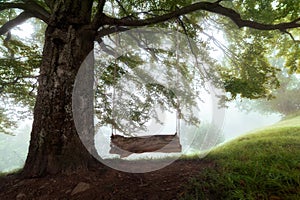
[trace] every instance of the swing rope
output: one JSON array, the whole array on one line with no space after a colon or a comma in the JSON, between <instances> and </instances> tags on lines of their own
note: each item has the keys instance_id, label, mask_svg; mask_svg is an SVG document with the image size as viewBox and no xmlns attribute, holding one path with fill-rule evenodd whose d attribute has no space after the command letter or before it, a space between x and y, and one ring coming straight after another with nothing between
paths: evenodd
<instances>
[{"instance_id":1,"label":"swing rope","mask_svg":"<svg viewBox=\"0 0 300 200\"><path fill-rule=\"evenodd\" d=\"M116 135L117 127L115 127L116 125L115 108L115 104L116 92L115 88L117 81L117 77L116 79L117 73L117 64L118 64L117 60L118 56L117 47L120 46L120 41L119 34L117 30L117 26L115 26L116 36L115 42L116 48L114 56L113 77L112 101L112 124L111 122L112 135L114 136ZM112 3L112 15L115 16L115 10L114 3Z\"/></svg>"},{"instance_id":2,"label":"swing rope","mask_svg":"<svg viewBox=\"0 0 300 200\"><path fill-rule=\"evenodd\" d=\"M116 135L116 130L117 130L115 126L116 122L115 121L116 117L115 116L115 106L116 92L115 87L117 83L117 77L116 79L117 73L117 68L118 64L117 60L118 56L117 50L116 49L114 57L113 72L113 80L112 103L112 121L113 123L111 125L112 131L112 135ZM116 40L115 42L117 48L120 44L120 40L119 35L117 31L117 27L115 27L116 29L117 34L116 35Z\"/></svg>"},{"instance_id":3,"label":"swing rope","mask_svg":"<svg viewBox=\"0 0 300 200\"><path fill-rule=\"evenodd\" d=\"M115 57L113 71L112 100L112 116L111 114L112 121L111 126L112 134L113 136L117 135L117 129L115 119L116 121L116 111L115 113L116 105L116 91L117 73L117 68L118 64L117 59L117 50L115 53ZM175 58L175 68L174 72L176 73L175 78L175 85L179 85L179 75L180 71L179 62L179 43L176 41L179 41L179 27L177 23L176 31L176 35ZM181 125L181 118L182 116L180 108L180 101L177 97L176 101L176 105L175 103L176 108L175 115L176 115L175 124L175 136L176 136L180 137ZM118 33L116 30L116 37L115 42L116 46L118 46L120 42L120 38Z\"/></svg>"},{"instance_id":4,"label":"swing rope","mask_svg":"<svg viewBox=\"0 0 300 200\"><path fill-rule=\"evenodd\" d=\"M113 123L111 125L112 131L112 135L116 135L116 129L114 125L115 121L115 98L116 94L115 90L116 78L116 64L117 66L116 57L115 59L113 73L113 84L112 99L112 121Z\"/></svg>"},{"instance_id":5,"label":"swing rope","mask_svg":"<svg viewBox=\"0 0 300 200\"><path fill-rule=\"evenodd\" d=\"M178 41L180 41L179 38L179 28L178 24L179 22L177 19L176 36L176 48L175 52L176 60L176 68L175 85L177 86L179 82L178 74L179 72L179 55L179 45ZM180 136L180 129L181 129L180 125L181 119L180 104L179 100L177 97L176 108L176 133L174 134L178 135L179 138Z\"/></svg>"}]
</instances>

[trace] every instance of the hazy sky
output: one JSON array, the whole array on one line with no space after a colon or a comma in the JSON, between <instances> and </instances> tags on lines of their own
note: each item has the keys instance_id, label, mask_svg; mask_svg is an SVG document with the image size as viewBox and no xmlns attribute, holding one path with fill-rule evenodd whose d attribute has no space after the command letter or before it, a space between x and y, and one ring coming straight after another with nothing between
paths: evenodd
<instances>
[{"instance_id":1,"label":"hazy sky","mask_svg":"<svg viewBox=\"0 0 300 200\"><path fill-rule=\"evenodd\" d=\"M234 104L235 103L230 103L228 109L226 110L225 119L223 130L224 135L226 140L232 139L236 137L246 133L250 131L270 125L280 120L280 115L276 114L268 115L263 115L255 111L249 112L250 113L243 112L236 108Z\"/></svg>"}]
</instances>

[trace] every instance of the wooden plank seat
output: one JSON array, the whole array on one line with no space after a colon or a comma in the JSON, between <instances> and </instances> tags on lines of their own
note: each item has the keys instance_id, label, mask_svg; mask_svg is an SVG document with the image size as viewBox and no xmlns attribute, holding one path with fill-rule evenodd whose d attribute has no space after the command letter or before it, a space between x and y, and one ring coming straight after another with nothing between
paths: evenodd
<instances>
[{"instance_id":1,"label":"wooden plank seat","mask_svg":"<svg viewBox=\"0 0 300 200\"><path fill-rule=\"evenodd\" d=\"M178 135L176 133L173 135L154 135L139 137L127 137L119 135L113 135L111 136L110 153L113 154L118 154L122 157L126 157L132 154L133 153L156 152L169 153L177 152L181 152L182 149Z\"/></svg>"}]
</instances>

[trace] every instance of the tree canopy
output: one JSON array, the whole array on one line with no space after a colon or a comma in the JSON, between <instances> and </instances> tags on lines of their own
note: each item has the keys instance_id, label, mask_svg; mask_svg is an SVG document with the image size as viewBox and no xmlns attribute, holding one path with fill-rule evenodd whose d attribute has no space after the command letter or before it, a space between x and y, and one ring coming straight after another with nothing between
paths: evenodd
<instances>
[{"instance_id":1,"label":"tree canopy","mask_svg":"<svg viewBox=\"0 0 300 200\"><path fill-rule=\"evenodd\" d=\"M234 99L238 94L242 97L253 99L265 97L270 98L271 90L278 87L279 83L276 76L277 66L271 65L268 60L269 55L285 56L286 66L293 72L297 72L299 67L298 45L297 37L299 24L299 3L292 1L243 1L222 1L198 2L194 3L189 1L156 2L106 1L94 1L92 13L92 26L107 26L98 31L98 41L103 42L101 38L127 26L134 27L157 24L161 27L165 27L180 31L195 40L203 52L208 52L212 47L211 43L217 43L224 52L227 63L218 66L219 74L222 78L220 82L231 95L226 100ZM37 76L37 71L40 61L40 54L37 50L37 46L31 46L21 43L15 36L11 37L10 29L32 17L40 19L45 23L49 23L49 18L53 8L51 1L2 1L1 6L3 18L0 30L1 35L6 34L2 39L3 43L1 64L3 77L1 81L2 95L7 94L11 98L31 106L33 105L34 80ZM122 61L132 64L142 59L129 55ZM209 31L216 31L221 30L226 40L215 37ZM212 65L217 65L207 54L200 59L204 59ZM249 27L254 29L238 29L236 28ZM75 6L89 6L82 3L82 5L72 5ZM206 12L193 12L198 10L203 10ZM284 51L289 44L289 51ZM279 45L276 40L282 41ZM211 15L210 12L219 15ZM264 30L276 30L270 32ZM20 9L25 11L20 13ZM209 38L204 40L204 36Z\"/></svg>"}]
</instances>

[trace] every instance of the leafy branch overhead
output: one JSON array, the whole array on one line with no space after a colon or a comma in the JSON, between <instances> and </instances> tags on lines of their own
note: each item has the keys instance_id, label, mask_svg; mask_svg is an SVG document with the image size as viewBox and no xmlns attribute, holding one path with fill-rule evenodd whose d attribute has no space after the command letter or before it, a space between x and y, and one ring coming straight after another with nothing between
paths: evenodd
<instances>
[{"instance_id":1,"label":"leafy branch overhead","mask_svg":"<svg viewBox=\"0 0 300 200\"><path fill-rule=\"evenodd\" d=\"M271 24L261 23L250 19L246 19L234 9L222 5L223 1L209 2L199 2L179 7L179 6L174 7L170 2L170 9L166 9L157 13L164 13L162 14L156 14L152 11L143 10L143 13L148 14L153 17L144 18L132 17L132 14L119 17L111 16L111 13L105 13L105 3L109 3L114 4L114 2L99 0L94 17L91 21L91 26L96 30L106 25L134 27L150 25L161 23L185 15L198 11L205 11L221 15L230 18L239 28L246 27L262 30L278 30L286 33L289 29L298 28L300 27L300 18L293 19L288 22L272 23ZM0 28L0 34L4 34L9 31L13 27L22 23L29 18L34 17L40 19L46 23L51 25L51 15L57 11L53 7L53 1L48 1L26 0L28 1L4 2L0 3L0 11L8 9L19 9L25 11L18 15L15 19L9 21ZM81 5L73 5L73 9L79 6L83 7L87 7L94 1L89 0L78 3ZM147 3L143 2L143 3L140 2L136 4L137 9L148 8ZM116 1L118 5L123 11L123 13L129 13L123 5L122 7L119 1ZM180 2L174 1L174 5ZM66 1L66 3L73 4L69 1ZM223 4L228 4L225 0ZM239 1L232 1L235 2L239 3ZM274 1L267 1L272 3ZM62 4L64 1L61 1ZM76 21L74 21L75 25Z\"/></svg>"},{"instance_id":2,"label":"leafy branch overhead","mask_svg":"<svg viewBox=\"0 0 300 200\"><path fill-rule=\"evenodd\" d=\"M300 22L300 18L299 18L287 23L271 24L267 24L259 23L254 21L242 19L241 15L232 9L224 7L218 3L220 2L214 3L201 2L193 4L188 6L180 8L172 12L163 15L142 20L134 20L126 18L120 19L116 19L111 17L105 16L103 22L99 23L98 21L97 25L107 25L130 26L143 26L150 25L166 21L171 19L176 18L182 15L188 14L199 10L206 11L222 15L231 19L239 28L246 27L252 28L260 30L278 30L283 31L288 29L300 27L299 20Z\"/></svg>"}]
</instances>

